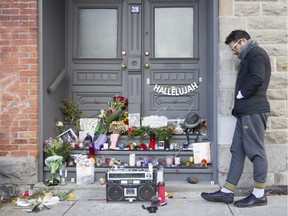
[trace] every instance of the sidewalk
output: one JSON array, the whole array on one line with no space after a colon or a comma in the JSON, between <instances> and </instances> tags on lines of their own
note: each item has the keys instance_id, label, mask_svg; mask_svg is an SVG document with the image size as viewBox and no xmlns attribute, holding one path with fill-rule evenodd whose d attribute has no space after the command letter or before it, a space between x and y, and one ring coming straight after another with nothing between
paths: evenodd
<instances>
[{"instance_id":1,"label":"sidewalk","mask_svg":"<svg viewBox=\"0 0 288 216\"><path fill-rule=\"evenodd\" d=\"M3 207L0 211L1 216L25 216L29 215L46 216L98 216L142 216L146 215L175 216L246 216L287 216L287 196L282 196L276 195L268 196L268 205L259 207L247 208L236 208L233 204L213 203L203 200L200 195L201 192L212 192L219 189L219 185L211 185L207 183L189 184L186 182L166 182L166 192L172 192L173 198L166 198L167 205L158 207L157 213L150 213L145 209L142 208L142 204L146 207L150 206L151 202L143 202L135 201L131 203L127 201L115 202L106 202L106 186L96 183L85 186L78 186L74 183L70 183L65 186L57 186L52 190L55 192L73 190L74 198L71 200L62 201L56 204L48 206L49 210L45 208L41 211L37 213L27 213L27 207L17 207L16 204L3 204ZM41 188L45 187L43 183L39 183L34 186ZM235 200L241 199L242 197L236 195Z\"/></svg>"}]
</instances>

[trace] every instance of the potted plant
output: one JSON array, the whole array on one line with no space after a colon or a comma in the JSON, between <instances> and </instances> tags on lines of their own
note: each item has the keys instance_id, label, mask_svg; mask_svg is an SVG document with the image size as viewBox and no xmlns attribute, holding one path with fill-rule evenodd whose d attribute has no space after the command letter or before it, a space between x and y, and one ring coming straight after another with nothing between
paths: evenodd
<instances>
[{"instance_id":1,"label":"potted plant","mask_svg":"<svg viewBox=\"0 0 288 216\"><path fill-rule=\"evenodd\" d=\"M45 158L56 155L61 156L62 156L64 161L63 162L68 160L70 156L71 144L59 138L54 138L54 139L50 137L49 139L45 140L43 149Z\"/></svg>"},{"instance_id":2,"label":"potted plant","mask_svg":"<svg viewBox=\"0 0 288 216\"><path fill-rule=\"evenodd\" d=\"M65 122L70 125L75 126L78 128L79 128L79 121L80 117L85 115L85 113L79 110L78 103L74 100L70 98L63 98L59 107L59 108L63 114Z\"/></svg>"},{"instance_id":3,"label":"potted plant","mask_svg":"<svg viewBox=\"0 0 288 216\"><path fill-rule=\"evenodd\" d=\"M134 127L129 127L127 133L129 141L130 140L131 140L136 137L139 137L139 139L141 142L144 138L146 136L150 133L151 129L149 126L141 126L137 127L133 126Z\"/></svg>"},{"instance_id":4,"label":"potted plant","mask_svg":"<svg viewBox=\"0 0 288 216\"><path fill-rule=\"evenodd\" d=\"M155 130L155 134L156 138L158 141L162 141L170 143L172 142L172 140L174 132L174 127L170 125L166 126L164 126L156 128Z\"/></svg>"}]
</instances>

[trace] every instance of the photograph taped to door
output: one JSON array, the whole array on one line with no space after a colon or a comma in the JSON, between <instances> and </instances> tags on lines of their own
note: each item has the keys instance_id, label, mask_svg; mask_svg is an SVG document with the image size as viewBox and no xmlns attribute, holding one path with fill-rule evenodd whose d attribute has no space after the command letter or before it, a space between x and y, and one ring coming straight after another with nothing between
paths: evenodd
<instances>
[{"instance_id":1,"label":"photograph taped to door","mask_svg":"<svg viewBox=\"0 0 288 216\"><path fill-rule=\"evenodd\" d=\"M192 146L193 144L194 161L195 164L201 164L201 162L204 158L207 162L207 163L211 163L210 145L210 142L204 142L200 143L193 143Z\"/></svg>"}]
</instances>

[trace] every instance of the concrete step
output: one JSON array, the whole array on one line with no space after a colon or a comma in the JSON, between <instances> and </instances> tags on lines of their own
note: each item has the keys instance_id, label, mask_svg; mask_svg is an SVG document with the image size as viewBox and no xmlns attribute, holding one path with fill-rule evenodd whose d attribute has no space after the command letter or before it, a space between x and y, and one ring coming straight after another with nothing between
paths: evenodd
<instances>
[{"instance_id":1,"label":"concrete step","mask_svg":"<svg viewBox=\"0 0 288 216\"><path fill-rule=\"evenodd\" d=\"M92 184L84 185L78 185L75 183L68 182L65 186L60 185L51 187L51 186L47 187L43 182L38 182L40 183L35 184L33 188L33 192L47 188L51 189L55 195L61 192L65 191L73 190L74 200L106 200L106 185L101 185L97 181ZM178 199L200 196L200 193L204 191L209 192L215 191L219 189L219 185L212 185L208 183L203 182L205 183L189 184L188 182L180 181L166 181L165 184L165 192L171 192L174 198Z\"/></svg>"}]
</instances>

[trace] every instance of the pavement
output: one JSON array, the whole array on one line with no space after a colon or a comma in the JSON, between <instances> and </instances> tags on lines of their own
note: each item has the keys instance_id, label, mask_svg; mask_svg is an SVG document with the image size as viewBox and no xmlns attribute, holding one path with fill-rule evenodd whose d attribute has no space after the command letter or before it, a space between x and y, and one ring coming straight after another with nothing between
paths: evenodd
<instances>
[{"instance_id":1,"label":"pavement","mask_svg":"<svg viewBox=\"0 0 288 216\"><path fill-rule=\"evenodd\" d=\"M149 213L147 209L143 209L142 204L145 208L151 206L151 202L135 201L106 202L106 185L101 185L97 182L89 185L84 185L80 186L74 183L69 183L64 186L54 186L53 193L58 193L62 191L66 191L73 190L74 198L70 200L61 201L52 205L48 205L49 209L44 208L37 213L32 212L30 213L26 212L33 207L19 207L14 203L4 203L0 212L0 216L25 216L29 215L46 216L99 216L144 216L148 215L171 216L242 216L288 216L287 203L287 195L267 195L268 205L264 206L249 208L238 208L231 204L218 203L208 202L201 198L201 192L213 192L219 189L219 185L212 185L207 182L192 184L185 182L178 181L176 182L165 182L165 191L171 193L173 197L170 198L166 197L166 205L158 207L157 213ZM41 188L45 188L44 183L37 183L33 189ZM244 196L236 196L235 200L240 200Z\"/></svg>"}]
</instances>

